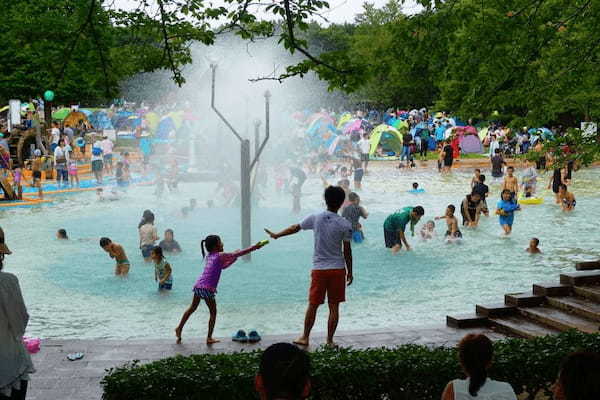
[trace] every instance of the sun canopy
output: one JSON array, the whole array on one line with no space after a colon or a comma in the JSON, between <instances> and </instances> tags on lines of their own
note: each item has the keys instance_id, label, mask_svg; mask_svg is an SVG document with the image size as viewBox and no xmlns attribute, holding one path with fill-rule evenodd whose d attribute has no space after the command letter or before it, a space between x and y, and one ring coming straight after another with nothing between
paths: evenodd
<instances>
[{"instance_id":1,"label":"sun canopy","mask_svg":"<svg viewBox=\"0 0 600 400\"><path fill-rule=\"evenodd\" d=\"M56 120L63 120L71 113L71 109L69 108L62 108L52 113L52 118Z\"/></svg>"},{"instance_id":2,"label":"sun canopy","mask_svg":"<svg viewBox=\"0 0 600 400\"><path fill-rule=\"evenodd\" d=\"M88 122L88 119L84 113L79 111L75 111L71 112L64 118L63 123L66 126L76 126L80 121L87 122Z\"/></svg>"}]
</instances>

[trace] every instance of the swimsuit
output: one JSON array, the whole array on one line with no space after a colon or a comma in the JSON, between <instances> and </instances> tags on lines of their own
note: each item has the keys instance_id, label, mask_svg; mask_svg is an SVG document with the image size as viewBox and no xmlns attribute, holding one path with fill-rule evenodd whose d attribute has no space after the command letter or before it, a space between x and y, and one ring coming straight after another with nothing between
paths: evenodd
<instances>
[{"instance_id":1,"label":"swimsuit","mask_svg":"<svg viewBox=\"0 0 600 400\"><path fill-rule=\"evenodd\" d=\"M572 202L565 198L562 201L565 206L570 208L574 208L576 205L576 200L573 200Z\"/></svg>"},{"instance_id":2,"label":"swimsuit","mask_svg":"<svg viewBox=\"0 0 600 400\"><path fill-rule=\"evenodd\" d=\"M460 231L460 230L455 231L453 235L450 230L447 230L445 236L447 238L462 238L462 234Z\"/></svg>"}]
</instances>

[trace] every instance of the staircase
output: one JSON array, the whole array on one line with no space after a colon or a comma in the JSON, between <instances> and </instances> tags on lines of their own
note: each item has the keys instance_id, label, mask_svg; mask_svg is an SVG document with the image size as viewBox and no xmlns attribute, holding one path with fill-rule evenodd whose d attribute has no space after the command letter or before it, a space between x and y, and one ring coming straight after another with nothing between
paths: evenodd
<instances>
[{"instance_id":1,"label":"staircase","mask_svg":"<svg viewBox=\"0 0 600 400\"><path fill-rule=\"evenodd\" d=\"M488 305L476 305L475 313L463 315L448 315L446 322L448 326L455 328L468 328L487 327L508 335L526 338L531 338L553 334L572 329L588 333L600 333L600 261L577 263L576 267L577 272L561 274L558 282L543 283L533 284L531 292L505 294L503 303Z\"/></svg>"}]
</instances>

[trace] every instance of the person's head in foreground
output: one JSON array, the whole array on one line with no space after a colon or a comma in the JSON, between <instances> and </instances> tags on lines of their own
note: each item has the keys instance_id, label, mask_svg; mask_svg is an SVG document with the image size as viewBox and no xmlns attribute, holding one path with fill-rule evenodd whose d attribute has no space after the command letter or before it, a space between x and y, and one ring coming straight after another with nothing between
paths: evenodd
<instances>
[{"instance_id":1,"label":"person's head in foreground","mask_svg":"<svg viewBox=\"0 0 600 400\"><path fill-rule=\"evenodd\" d=\"M346 194L343 188L339 186L330 186L325 189L324 196L325 200L328 210L333 212L337 212L344 202Z\"/></svg>"},{"instance_id":2,"label":"person's head in foreground","mask_svg":"<svg viewBox=\"0 0 600 400\"><path fill-rule=\"evenodd\" d=\"M57 239L64 240L68 240L68 236L66 230L64 229L59 229L56 235Z\"/></svg>"},{"instance_id":3,"label":"person's head in foreground","mask_svg":"<svg viewBox=\"0 0 600 400\"><path fill-rule=\"evenodd\" d=\"M419 186L420 185L416 182L413 182L412 186L414 190L417 190Z\"/></svg>"},{"instance_id":4,"label":"person's head in foreground","mask_svg":"<svg viewBox=\"0 0 600 400\"><path fill-rule=\"evenodd\" d=\"M450 217L454 216L455 210L455 206L451 204L447 206L446 212L446 216Z\"/></svg>"},{"instance_id":5,"label":"person's head in foreground","mask_svg":"<svg viewBox=\"0 0 600 400\"><path fill-rule=\"evenodd\" d=\"M217 235L209 235L201 241L201 247L203 258L206 256L206 253L222 252L224 247L220 237Z\"/></svg>"},{"instance_id":6,"label":"person's head in foreground","mask_svg":"<svg viewBox=\"0 0 600 400\"><path fill-rule=\"evenodd\" d=\"M512 199L512 195L510 191L511 190L505 189L501 192L501 199L505 201L509 201Z\"/></svg>"},{"instance_id":7,"label":"person's head in foreground","mask_svg":"<svg viewBox=\"0 0 600 400\"><path fill-rule=\"evenodd\" d=\"M360 197L357 193L353 192L351 192L348 196L348 200L352 203L356 205L358 205L360 202Z\"/></svg>"},{"instance_id":8,"label":"person's head in foreground","mask_svg":"<svg viewBox=\"0 0 600 400\"><path fill-rule=\"evenodd\" d=\"M535 250L537 250L540 242L539 239L534 237L534 238L531 239L529 245L530 249Z\"/></svg>"},{"instance_id":9,"label":"person's head in foreground","mask_svg":"<svg viewBox=\"0 0 600 400\"><path fill-rule=\"evenodd\" d=\"M507 172L508 176L512 176L514 172L514 168L513 166L509 166L507 169Z\"/></svg>"},{"instance_id":10,"label":"person's head in foreground","mask_svg":"<svg viewBox=\"0 0 600 400\"><path fill-rule=\"evenodd\" d=\"M424 208L421 206L417 206L415 207L414 207L411 213L411 220L415 223L417 223L424 214Z\"/></svg>"},{"instance_id":11,"label":"person's head in foreground","mask_svg":"<svg viewBox=\"0 0 600 400\"><path fill-rule=\"evenodd\" d=\"M258 374L255 380L255 387L260 396L261 400L298 400L307 398L310 394L311 385L310 380L310 361L307 354L304 351L293 345L288 343L278 343L268 347L262 355Z\"/></svg>"},{"instance_id":12,"label":"person's head in foreground","mask_svg":"<svg viewBox=\"0 0 600 400\"><path fill-rule=\"evenodd\" d=\"M483 184L485 182L486 176L484 174L480 174L479 177L479 182Z\"/></svg>"},{"instance_id":13,"label":"person's head in foreground","mask_svg":"<svg viewBox=\"0 0 600 400\"><path fill-rule=\"evenodd\" d=\"M492 363L493 351L492 341L484 335L478 334L469 334L462 339L458 346L459 354L459 359L462 369L469 378L469 384L468 391L471 396L476 396L479 391L486 381L488 374L487 372Z\"/></svg>"},{"instance_id":14,"label":"person's head in foreground","mask_svg":"<svg viewBox=\"0 0 600 400\"><path fill-rule=\"evenodd\" d=\"M595 400L600 399L600 354L589 352L577 352L569 355L564 359L560 367L557 379L553 387L554 400Z\"/></svg>"},{"instance_id":15,"label":"person's head in foreground","mask_svg":"<svg viewBox=\"0 0 600 400\"><path fill-rule=\"evenodd\" d=\"M99 242L100 246L101 247L106 251L108 252L111 244L112 244L112 240L106 237L102 237Z\"/></svg>"}]
</instances>

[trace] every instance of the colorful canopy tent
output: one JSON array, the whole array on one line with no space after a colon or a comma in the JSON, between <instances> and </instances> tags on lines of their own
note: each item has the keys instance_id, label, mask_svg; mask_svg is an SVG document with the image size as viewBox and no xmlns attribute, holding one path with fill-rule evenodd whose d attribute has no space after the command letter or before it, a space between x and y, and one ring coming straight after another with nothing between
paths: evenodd
<instances>
[{"instance_id":1,"label":"colorful canopy tent","mask_svg":"<svg viewBox=\"0 0 600 400\"><path fill-rule=\"evenodd\" d=\"M112 124L111 120L106 112L102 111L96 111L91 114L88 118L92 126L96 129L109 130L113 130L114 128Z\"/></svg>"},{"instance_id":2,"label":"colorful canopy tent","mask_svg":"<svg viewBox=\"0 0 600 400\"><path fill-rule=\"evenodd\" d=\"M378 145L381 144L384 149L393 151L397 154L401 153L402 147L402 136L399 131L391 126L385 124L381 124L374 128L371 134L370 141L370 145L371 145L369 154L372 155L376 152Z\"/></svg>"},{"instance_id":3,"label":"colorful canopy tent","mask_svg":"<svg viewBox=\"0 0 600 400\"><path fill-rule=\"evenodd\" d=\"M156 135L156 139L168 139L171 131L176 131L176 125L172 117L168 116L164 116L160 121L157 128Z\"/></svg>"},{"instance_id":4,"label":"colorful canopy tent","mask_svg":"<svg viewBox=\"0 0 600 400\"><path fill-rule=\"evenodd\" d=\"M489 128L487 127L484 128L480 130L478 135L481 141L482 139L482 141L487 137L489 130Z\"/></svg>"},{"instance_id":5,"label":"colorful canopy tent","mask_svg":"<svg viewBox=\"0 0 600 400\"><path fill-rule=\"evenodd\" d=\"M362 125L362 120L360 119L354 119L349 121L343 126L342 131L345 134L349 134L355 131L357 131L361 129ZM338 125L338 130L339 128L339 123Z\"/></svg>"},{"instance_id":6,"label":"colorful canopy tent","mask_svg":"<svg viewBox=\"0 0 600 400\"><path fill-rule=\"evenodd\" d=\"M88 123L88 119L84 113L79 111L72 111L64 118L63 122L64 126L74 126L78 125L80 121L83 121L84 123Z\"/></svg>"},{"instance_id":7,"label":"colorful canopy tent","mask_svg":"<svg viewBox=\"0 0 600 400\"><path fill-rule=\"evenodd\" d=\"M52 119L59 120L63 120L71 113L71 109L69 108L62 108L52 113Z\"/></svg>"}]
</instances>

